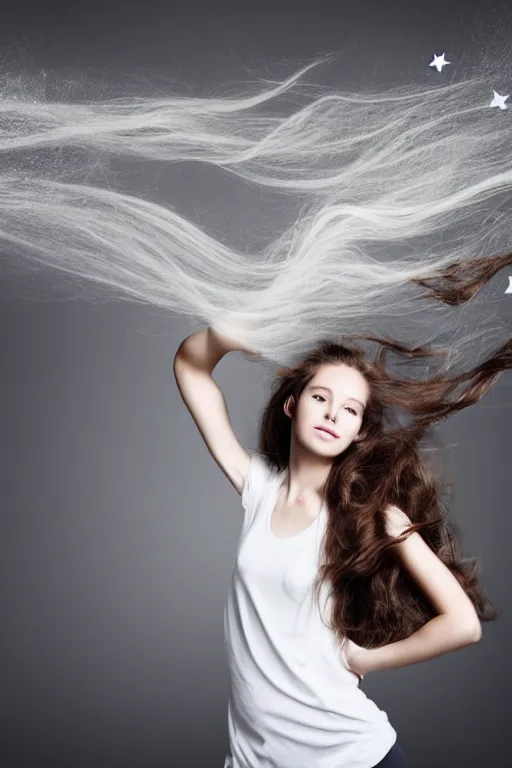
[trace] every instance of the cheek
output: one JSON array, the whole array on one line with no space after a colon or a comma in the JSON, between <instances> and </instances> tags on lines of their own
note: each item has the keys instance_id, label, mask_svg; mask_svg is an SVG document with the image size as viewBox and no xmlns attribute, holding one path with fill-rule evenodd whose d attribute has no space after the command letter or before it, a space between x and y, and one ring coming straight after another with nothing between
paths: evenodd
<instances>
[{"instance_id":1,"label":"cheek","mask_svg":"<svg viewBox=\"0 0 512 768\"><path fill-rule=\"evenodd\" d=\"M361 428L362 420L353 416L349 413L347 413L347 418L343 419L340 425L340 429L343 430L343 434L351 441L356 437L359 432Z\"/></svg>"},{"instance_id":2,"label":"cheek","mask_svg":"<svg viewBox=\"0 0 512 768\"><path fill-rule=\"evenodd\" d=\"M296 415L296 424L302 427L308 425L316 423L315 420L319 418L317 412L316 414L314 408L309 404L303 403L297 408Z\"/></svg>"},{"instance_id":3,"label":"cheek","mask_svg":"<svg viewBox=\"0 0 512 768\"><path fill-rule=\"evenodd\" d=\"M313 427L322 421L319 414L314 412L313 409L309 409L304 407L297 411L296 417L294 420L294 428L296 433L305 435L310 433Z\"/></svg>"}]
</instances>

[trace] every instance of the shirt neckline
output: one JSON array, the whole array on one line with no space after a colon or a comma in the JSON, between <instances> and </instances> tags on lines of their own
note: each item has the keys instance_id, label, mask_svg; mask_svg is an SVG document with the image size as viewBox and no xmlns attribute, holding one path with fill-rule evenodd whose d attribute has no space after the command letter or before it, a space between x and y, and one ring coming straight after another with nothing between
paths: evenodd
<instances>
[{"instance_id":1,"label":"shirt neckline","mask_svg":"<svg viewBox=\"0 0 512 768\"><path fill-rule=\"evenodd\" d=\"M265 519L265 526L268 536L275 541L283 544L292 543L302 539L316 529L323 514L326 507L326 502L324 501L316 518L304 529L293 536L285 537L279 537L275 535L271 528L271 519L277 500L283 477L283 473L278 473L274 481L268 500Z\"/></svg>"}]
</instances>

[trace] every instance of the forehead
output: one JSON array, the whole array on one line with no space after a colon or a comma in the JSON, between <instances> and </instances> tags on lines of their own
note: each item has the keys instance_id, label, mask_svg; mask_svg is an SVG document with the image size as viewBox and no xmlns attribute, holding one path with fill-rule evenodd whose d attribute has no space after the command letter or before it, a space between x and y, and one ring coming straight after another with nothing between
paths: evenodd
<instances>
[{"instance_id":1,"label":"forehead","mask_svg":"<svg viewBox=\"0 0 512 768\"><path fill-rule=\"evenodd\" d=\"M312 389L316 387L324 387L331 390L334 395L357 398L363 402L367 401L370 392L368 383L362 373L353 367L341 363L339 364L325 364L319 367L309 384L307 389Z\"/></svg>"}]
</instances>

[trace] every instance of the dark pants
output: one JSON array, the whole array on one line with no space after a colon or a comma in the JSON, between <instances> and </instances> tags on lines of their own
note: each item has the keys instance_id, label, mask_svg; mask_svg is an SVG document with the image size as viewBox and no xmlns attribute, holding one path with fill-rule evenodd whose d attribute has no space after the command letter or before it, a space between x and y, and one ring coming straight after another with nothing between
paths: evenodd
<instances>
[{"instance_id":1,"label":"dark pants","mask_svg":"<svg viewBox=\"0 0 512 768\"><path fill-rule=\"evenodd\" d=\"M397 741L390 750L384 757L374 768L409 768L406 758Z\"/></svg>"}]
</instances>

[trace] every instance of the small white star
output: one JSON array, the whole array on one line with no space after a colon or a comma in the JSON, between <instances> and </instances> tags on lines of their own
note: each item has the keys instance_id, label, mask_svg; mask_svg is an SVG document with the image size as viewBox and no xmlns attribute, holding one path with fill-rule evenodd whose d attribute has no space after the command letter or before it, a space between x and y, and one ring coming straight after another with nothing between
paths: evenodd
<instances>
[{"instance_id":1,"label":"small white star","mask_svg":"<svg viewBox=\"0 0 512 768\"><path fill-rule=\"evenodd\" d=\"M512 276L509 276L509 285L507 289L505 290L505 294L512 294Z\"/></svg>"},{"instance_id":2,"label":"small white star","mask_svg":"<svg viewBox=\"0 0 512 768\"><path fill-rule=\"evenodd\" d=\"M493 95L494 93L493 99L490 104L490 108L491 107L499 106L501 110L507 109L507 105L504 104L505 100L509 98L510 95L502 96L493 90Z\"/></svg>"},{"instance_id":3,"label":"small white star","mask_svg":"<svg viewBox=\"0 0 512 768\"><path fill-rule=\"evenodd\" d=\"M435 53L433 60L428 65L436 67L437 71L441 73L443 66L451 63L451 62L444 60L445 54L446 53L442 53L439 57Z\"/></svg>"}]
</instances>

